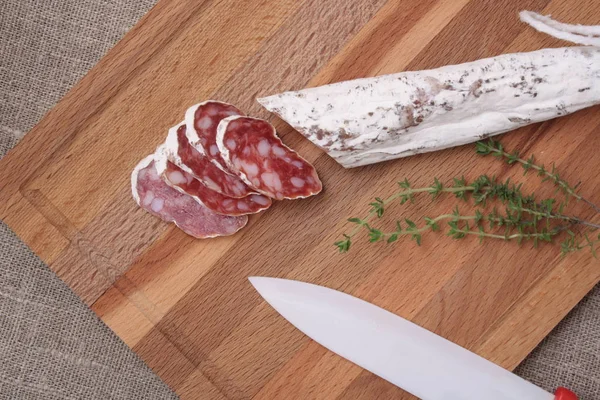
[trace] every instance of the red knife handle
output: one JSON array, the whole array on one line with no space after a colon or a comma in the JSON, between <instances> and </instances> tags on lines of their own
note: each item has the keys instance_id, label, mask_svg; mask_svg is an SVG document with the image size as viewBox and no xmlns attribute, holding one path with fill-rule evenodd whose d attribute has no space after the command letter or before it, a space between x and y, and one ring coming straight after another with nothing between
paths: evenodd
<instances>
[{"instance_id":1,"label":"red knife handle","mask_svg":"<svg viewBox=\"0 0 600 400\"><path fill-rule=\"evenodd\" d=\"M565 388L559 387L555 392L555 400L578 400L578 398L576 394Z\"/></svg>"}]
</instances>

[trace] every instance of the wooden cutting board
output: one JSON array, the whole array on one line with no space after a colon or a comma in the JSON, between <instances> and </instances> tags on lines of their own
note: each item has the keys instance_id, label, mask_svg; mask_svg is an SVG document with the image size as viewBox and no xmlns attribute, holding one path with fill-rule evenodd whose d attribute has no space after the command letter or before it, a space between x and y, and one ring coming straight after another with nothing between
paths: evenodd
<instances>
[{"instance_id":1,"label":"wooden cutting board","mask_svg":"<svg viewBox=\"0 0 600 400\"><path fill-rule=\"evenodd\" d=\"M275 117L271 117L253 100L258 96L353 78L469 61L510 51L526 51L565 44L536 32L518 21L518 10L533 9L569 22L599 24L600 2L593 0L324 0L284 0L234 1L161 0L103 60L0 162L0 216L76 293L184 399L360 399L411 398L399 389L323 349L289 325L258 297L246 280L249 275L279 276L307 281L349 292L405 317L512 370L600 279L600 264L584 251L562 258L556 246L533 247L502 242L454 241L442 235L425 235L421 248L406 240L389 246L357 241L349 255L338 255L332 244L347 228L346 217L364 215L372 198L392 194L398 181L406 177L415 184L429 185L435 176L446 182L457 175L495 174L503 178L521 174L496 161L475 156L472 145L347 171ZM326 187L321 195L305 200L278 202L266 213L252 218L249 226L234 237L197 241L137 208L130 195L129 177L133 166L163 140L169 127L179 122L188 106L209 97L231 102L250 114L272 119L284 141L314 163ZM597 107L560 119L522 129L503 136L505 146L537 155L541 163L555 161L563 176L573 182L582 181L581 193L600 202L600 156L600 111ZM426 197L412 205L398 206L387 211L415 219L453 208L453 199L432 202ZM538 177L526 177L526 189L535 190L541 185ZM593 217L584 207L581 215Z\"/></svg>"}]
</instances>

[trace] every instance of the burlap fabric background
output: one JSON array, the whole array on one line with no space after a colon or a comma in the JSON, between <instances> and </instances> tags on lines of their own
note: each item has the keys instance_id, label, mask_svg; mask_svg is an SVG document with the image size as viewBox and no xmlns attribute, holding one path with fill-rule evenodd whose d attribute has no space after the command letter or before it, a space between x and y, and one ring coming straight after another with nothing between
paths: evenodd
<instances>
[{"instance_id":1,"label":"burlap fabric background","mask_svg":"<svg viewBox=\"0 0 600 400\"><path fill-rule=\"evenodd\" d=\"M165 399L176 398L166 386L88 309L76 297L4 224L0 224L0 399L128 399L132 398ZM156 0L0 0L0 158L4 155L99 59L154 4ZM550 390L561 384L576 390L583 400L600 400L600 288L597 287L552 333L517 370L521 376Z\"/></svg>"}]
</instances>

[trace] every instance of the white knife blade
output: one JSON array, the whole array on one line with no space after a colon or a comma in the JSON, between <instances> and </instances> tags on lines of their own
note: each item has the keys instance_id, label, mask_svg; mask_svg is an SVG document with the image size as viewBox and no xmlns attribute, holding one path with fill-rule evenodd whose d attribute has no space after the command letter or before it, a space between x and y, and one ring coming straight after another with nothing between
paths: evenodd
<instances>
[{"instance_id":1,"label":"white knife blade","mask_svg":"<svg viewBox=\"0 0 600 400\"><path fill-rule=\"evenodd\" d=\"M347 294L317 285L291 280L263 277L249 277L250 282L267 302L294 326L321 345L423 400L554 400L553 395L487 360L409 321L372 304Z\"/></svg>"}]
</instances>

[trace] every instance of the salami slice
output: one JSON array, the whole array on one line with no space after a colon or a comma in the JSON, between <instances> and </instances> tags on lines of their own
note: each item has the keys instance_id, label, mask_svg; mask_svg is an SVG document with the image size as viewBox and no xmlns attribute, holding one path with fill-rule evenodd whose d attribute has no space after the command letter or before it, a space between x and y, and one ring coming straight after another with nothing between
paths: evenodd
<instances>
[{"instance_id":1,"label":"salami slice","mask_svg":"<svg viewBox=\"0 0 600 400\"><path fill-rule=\"evenodd\" d=\"M295 152L283 144L277 136L274 127L267 121L251 117L237 116L232 116L221 121L218 127L216 141L224 161L231 170L237 173L247 184L261 193L278 200L287 199L303 198L319 193L322 189L322 185L314 167Z\"/></svg>"},{"instance_id":2,"label":"salami slice","mask_svg":"<svg viewBox=\"0 0 600 400\"><path fill-rule=\"evenodd\" d=\"M190 143L195 148L211 160L216 165L224 171L228 171L226 164L222 158L218 147L216 143L216 132L219 122L223 119L230 116L243 115L241 111L232 105L223 102L212 100L208 100L191 107L186 111L185 120L187 130L186 133Z\"/></svg>"},{"instance_id":3,"label":"salami slice","mask_svg":"<svg viewBox=\"0 0 600 400\"><path fill-rule=\"evenodd\" d=\"M145 210L167 222L173 222L186 233L197 238L208 238L231 235L245 226L248 220L247 216L235 217L216 214L196 201L190 196L181 193L167 185L160 177L155 167L154 155L150 155L145 158L135 167L131 177L132 191L133 196L138 205Z\"/></svg>"},{"instance_id":4,"label":"salami slice","mask_svg":"<svg viewBox=\"0 0 600 400\"><path fill-rule=\"evenodd\" d=\"M170 129L166 142L167 145L177 158L173 160L180 168L193 175L205 185L212 190L227 196L235 198L242 198L254 192L237 176L224 171L211 162L209 158L197 150L190 144L186 135L187 126L183 123Z\"/></svg>"},{"instance_id":5,"label":"salami slice","mask_svg":"<svg viewBox=\"0 0 600 400\"><path fill-rule=\"evenodd\" d=\"M269 197L259 194L254 193L242 198L234 198L223 195L210 189L192 175L176 165L172 160L174 155L166 146L158 148L155 157L155 166L159 175L167 184L180 192L191 196L199 203L213 211L220 214L233 216L237 216L257 213L270 207L272 201Z\"/></svg>"}]
</instances>

